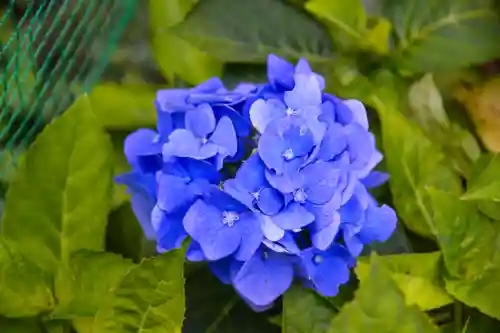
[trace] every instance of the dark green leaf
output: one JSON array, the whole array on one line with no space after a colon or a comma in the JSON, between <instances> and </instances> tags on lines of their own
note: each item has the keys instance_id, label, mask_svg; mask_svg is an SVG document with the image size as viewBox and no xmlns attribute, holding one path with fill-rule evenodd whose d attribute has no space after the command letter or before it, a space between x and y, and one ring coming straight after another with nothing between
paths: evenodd
<instances>
[{"instance_id":1,"label":"dark green leaf","mask_svg":"<svg viewBox=\"0 0 500 333\"><path fill-rule=\"evenodd\" d=\"M126 138L129 133L125 131L114 131L110 132L113 145L114 173L115 176L117 176L130 171L131 167L128 162L125 156L124 151L124 143ZM127 186L113 182L113 188L112 209L116 209L129 200L130 194L127 193Z\"/></svg>"},{"instance_id":2,"label":"dark green leaf","mask_svg":"<svg viewBox=\"0 0 500 333\"><path fill-rule=\"evenodd\" d=\"M488 0L384 0L383 5L386 16L392 21L399 43L395 59L400 69L404 71L419 72L431 72L439 70L455 69L473 64L479 64L494 58L500 54L500 45L497 41L497 33L500 29L500 25L497 16L491 7L492 1Z\"/></svg>"},{"instance_id":3,"label":"dark green leaf","mask_svg":"<svg viewBox=\"0 0 500 333\"><path fill-rule=\"evenodd\" d=\"M7 194L2 229L4 236L17 243L27 257L37 262L41 267L54 270L58 264L68 262L72 254L81 249L102 250L108 210L110 208L112 177L112 151L111 142L96 120L87 97L82 95L69 110L54 122L46 127L29 150L18 171L17 177L10 186Z\"/></svg>"},{"instance_id":4,"label":"dark green leaf","mask_svg":"<svg viewBox=\"0 0 500 333\"><path fill-rule=\"evenodd\" d=\"M187 310L182 332L185 333L196 333L200 332L209 333L232 333L236 332L247 333L253 333L257 332L268 333L280 333L280 327L270 323L269 318L277 313L273 310L264 312L265 313L256 313L246 305L239 295L236 294L232 287L221 283L205 265L195 270L187 277L186 286L186 290Z\"/></svg>"},{"instance_id":5,"label":"dark green leaf","mask_svg":"<svg viewBox=\"0 0 500 333\"><path fill-rule=\"evenodd\" d=\"M186 16L191 10L198 0L150 0L149 4L150 8L150 12L151 42L154 55L158 64L166 78L173 81L176 74L183 80L191 84L197 84L211 77L220 75L222 70L222 63L218 60L205 53L198 50L188 42L171 33L169 28L183 21Z\"/></svg>"},{"instance_id":6,"label":"dark green leaf","mask_svg":"<svg viewBox=\"0 0 500 333\"><path fill-rule=\"evenodd\" d=\"M467 187L467 192L462 197L462 199L469 200L485 200L500 201L500 158L498 154L483 154L476 162L469 177Z\"/></svg>"},{"instance_id":7,"label":"dark green leaf","mask_svg":"<svg viewBox=\"0 0 500 333\"><path fill-rule=\"evenodd\" d=\"M164 254L152 259L146 259L138 266L129 271L118 285L103 303L96 316L92 332L106 333L146 332L180 332L184 318L185 305L183 267L185 255L185 250L176 250Z\"/></svg>"},{"instance_id":8,"label":"dark green leaf","mask_svg":"<svg viewBox=\"0 0 500 333\"><path fill-rule=\"evenodd\" d=\"M478 333L495 332L500 331L500 322L479 312L474 311L466 320L464 330L463 328L463 333Z\"/></svg>"},{"instance_id":9,"label":"dark green leaf","mask_svg":"<svg viewBox=\"0 0 500 333\"><path fill-rule=\"evenodd\" d=\"M446 267L449 274L446 278L446 287L448 292L456 298L469 306L476 307L489 316L500 318L500 299L494 296L500 292L499 278L500 274L500 254L498 247L500 236L499 223L494 223L485 216L479 213L474 202L463 201L456 195L434 190L429 190L433 201L434 209L434 214L432 218L433 228L442 251Z\"/></svg>"},{"instance_id":10,"label":"dark green leaf","mask_svg":"<svg viewBox=\"0 0 500 333\"><path fill-rule=\"evenodd\" d=\"M107 228L106 239L106 250L123 256L138 262L144 257L155 253L155 244L152 244L146 240L141 227L129 203L125 203L110 214Z\"/></svg>"},{"instance_id":11,"label":"dark green leaf","mask_svg":"<svg viewBox=\"0 0 500 333\"><path fill-rule=\"evenodd\" d=\"M392 255L380 257L390 272L393 279L405 297L406 304L411 305L417 305L421 310L426 311L438 308L453 303L453 299L445 292L444 283L440 276L440 259L441 255L438 251L433 253L411 254ZM368 260L360 260L357 265L356 272L361 283L370 277L371 268Z\"/></svg>"},{"instance_id":12,"label":"dark green leaf","mask_svg":"<svg viewBox=\"0 0 500 333\"><path fill-rule=\"evenodd\" d=\"M22 317L35 316L43 312L51 310L54 304L54 300L52 294L50 277L32 262L29 261L14 248L0 240L0 314L9 317Z\"/></svg>"},{"instance_id":13,"label":"dark green leaf","mask_svg":"<svg viewBox=\"0 0 500 333\"><path fill-rule=\"evenodd\" d=\"M392 279L390 273L378 257L373 255L370 264L371 268L368 278L361 282L361 285L356 294L354 301L346 305L338 315L333 320L329 332L334 333L370 333L374 332L381 333L391 333L395 332L402 333L437 333L440 331L431 323L429 318L415 307L406 305L404 297L399 290L396 284Z\"/></svg>"},{"instance_id":14,"label":"dark green leaf","mask_svg":"<svg viewBox=\"0 0 500 333\"><path fill-rule=\"evenodd\" d=\"M280 0L261 0L245 1L223 0L204 0L198 4L184 22L174 28L173 32L202 50L222 60L230 62L241 62L260 63L265 61L269 53L274 53L278 55L295 59L305 57L314 62L329 62L333 54L333 47L327 30L299 9Z\"/></svg>"},{"instance_id":15,"label":"dark green leaf","mask_svg":"<svg viewBox=\"0 0 500 333\"><path fill-rule=\"evenodd\" d=\"M156 122L156 112L154 104L156 96L156 87L144 85L122 85L111 83L106 83L95 86L89 96L93 111L98 119L105 128L110 129L134 129L146 126L154 126Z\"/></svg>"},{"instance_id":16,"label":"dark green leaf","mask_svg":"<svg viewBox=\"0 0 500 333\"><path fill-rule=\"evenodd\" d=\"M57 307L51 317L62 317L67 318L92 316L95 315L100 306L106 298L111 289L115 287L121 279L133 266L132 262L114 254L103 252L80 251L74 255L70 262L69 267L65 268L61 267L60 271L55 281L56 295L58 302Z\"/></svg>"},{"instance_id":17,"label":"dark green leaf","mask_svg":"<svg viewBox=\"0 0 500 333\"><path fill-rule=\"evenodd\" d=\"M18 319L6 318L0 317L0 331L7 333L45 333L41 328L40 324L35 319L29 318Z\"/></svg>"},{"instance_id":18,"label":"dark green leaf","mask_svg":"<svg viewBox=\"0 0 500 333\"><path fill-rule=\"evenodd\" d=\"M328 332L332 320L337 312L330 303L310 289L305 289L299 286L292 286L286 293L283 298L282 333L323 333Z\"/></svg>"}]
</instances>

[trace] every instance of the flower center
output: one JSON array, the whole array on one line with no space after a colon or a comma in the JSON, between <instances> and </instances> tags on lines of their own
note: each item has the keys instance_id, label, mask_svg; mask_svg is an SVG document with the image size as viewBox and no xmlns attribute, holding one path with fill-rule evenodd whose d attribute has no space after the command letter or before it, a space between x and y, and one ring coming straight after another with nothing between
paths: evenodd
<instances>
[{"instance_id":1,"label":"flower center","mask_svg":"<svg viewBox=\"0 0 500 333\"><path fill-rule=\"evenodd\" d=\"M295 116L299 114L299 111L292 108L287 108L285 112L286 115L289 116Z\"/></svg>"},{"instance_id":2,"label":"flower center","mask_svg":"<svg viewBox=\"0 0 500 333\"><path fill-rule=\"evenodd\" d=\"M315 255L313 258L313 262L317 265L321 264L323 261L323 257L322 257L319 255Z\"/></svg>"},{"instance_id":3,"label":"flower center","mask_svg":"<svg viewBox=\"0 0 500 333\"><path fill-rule=\"evenodd\" d=\"M209 140L205 137L201 137L203 138L200 138L200 140L202 144L206 144L208 141Z\"/></svg>"},{"instance_id":4,"label":"flower center","mask_svg":"<svg viewBox=\"0 0 500 333\"><path fill-rule=\"evenodd\" d=\"M294 153L292 149L290 148L289 148L285 150L282 156L286 159L285 160L289 161L293 159L294 157Z\"/></svg>"},{"instance_id":5,"label":"flower center","mask_svg":"<svg viewBox=\"0 0 500 333\"><path fill-rule=\"evenodd\" d=\"M230 227L234 226L235 222L239 220L239 214L235 212L227 211L223 211L223 220L222 222L229 227Z\"/></svg>"},{"instance_id":6,"label":"flower center","mask_svg":"<svg viewBox=\"0 0 500 333\"><path fill-rule=\"evenodd\" d=\"M303 189L301 188L297 190L296 190L293 195L295 201L301 203L305 203L305 202L307 199L307 195Z\"/></svg>"}]
</instances>

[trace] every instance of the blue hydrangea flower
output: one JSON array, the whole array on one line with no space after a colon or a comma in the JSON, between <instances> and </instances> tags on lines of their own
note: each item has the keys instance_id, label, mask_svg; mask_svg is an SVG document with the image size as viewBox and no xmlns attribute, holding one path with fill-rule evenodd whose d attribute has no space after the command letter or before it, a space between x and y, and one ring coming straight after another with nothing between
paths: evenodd
<instances>
[{"instance_id":1,"label":"blue hydrangea flower","mask_svg":"<svg viewBox=\"0 0 500 333\"><path fill-rule=\"evenodd\" d=\"M190 241L186 256L189 261L205 262L223 283L231 284L244 301L255 311L267 310L288 289L295 279L325 296L336 296L340 286L348 281L350 271L365 246L376 241L385 241L396 227L397 218L393 209L385 205L379 205L366 189L379 186L388 180L388 174L373 170L383 157L376 147L375 138L370 132L366 109L360 101L344 100L324 92L325 80L313 71L303 58L295 66L272 54L268 59L268 82L263 84L242 83L232 90L226 89L219 78L213 78L191 89L169 89L158 92L156 103L158 118L156 130L141 129L131 134L125 141L125 154L132 168L131 172L117 178L118 182L127 185L131 194L131 205L148 238L156 240L158 252L180 248L187 237Z\"/></svg>"}]
</instances>

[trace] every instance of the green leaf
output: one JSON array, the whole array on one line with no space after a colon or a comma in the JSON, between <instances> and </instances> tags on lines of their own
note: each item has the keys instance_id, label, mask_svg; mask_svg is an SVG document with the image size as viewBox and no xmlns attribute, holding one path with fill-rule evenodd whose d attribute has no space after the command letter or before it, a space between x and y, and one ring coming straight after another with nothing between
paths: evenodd
<instances>
[{"instance_id":1,"label":"green leaf","mask_svg":"<svg viewBox=\"0 0 500 333\"><path fill-rule=\"evenodd\" d=\"M500 172L500 158L498 154L492 154L490 153L481 155L474 165L468 180L467 187L467 191L461 198L465 200L485 200L500 201L500 180L499 176Z\"/></svg>"},{"instance_id":2,"label":"green leaf","mask_svg":"<svg viewBox=\"0 0 500 333\"><path fill-rule=\"evenodd\" d=\"M153 242L148 242L145 238L143 231L131 207L130 203L125 203L111 213L109 219L106 235L106 250L123 256L138 262L144 257L155 254L156 250L156 244Z\"/></svg>"},{"instance_id":3,"label":"green leaf","mask_svg":"<svg viewBox=\"0 0 500 333\"><path fill-rule=\"evenodd\" d=\"M257 313L250 308L235 292L232 286L222 284L219 279L215 277L209 268L203 264L189 264L194 265L192 273L186 274L187 278L186 285L186 299L187 305L186 318L183 325L183 333L232 333L236 332L243 333L254 333L258 332L273 333L280 333L280 326L273 325L269 322L270 318L277 313L273 310L262 313Z\"/></svg>"},{"instance_id":4,"label":"green leaf","mask_svg":"<svg viewBox=\"0 0 500 333\"><path fill-rule=\"evenodd\" d=\"M55 318L62 318L85 317L95 315L101 305L108 295L111 289L115 287L121 279L133 266L132 262L112 253L100 252L80 251L74 255L70 262L69 267L61 267L55 281L56 295L59 303L51 316Z\"/></svg>"},{"instance_id":5,"label":"green leaf","mask_svg":"<svg viewBox=\"0 0 500 333\"><path fill-rule=\"evenodd\" d=\"M305 8L310 12L326 22L330 26L334 27L336 37L342 40L347 38L350 40L345 43L353 42L358 43L361 41L366 30L367 20L366 14L361 0L353 0L348 2L340 0L311 0L306 3Z\"/></svg>"},{"instance_id":6,"label":"green leaf","mask_svg":"<svg viewBox=\"0 0 500 333\"><path fill-rule=\"evenodd\" d=\"M40 324L35 319L29 318L18 319L6 318L0 317L0 327L2 332L9 333L46 333L42 329Z\"/></svg>"},{"instance_id":7,"label":"green leaf","mask_svg":"<svg viewBox=\"0 0 500 333\"><path fill-rule=\"evenodd\" d=\"M431 72L439 70L455 69L473 64L483 63L500 55L500 45L497 41L497 33L500 29L498 18L492 7L492 0L411 0L405 1L383 0L383 10L386 16L392 21L398 40L398 49L395 55L395 60L402 71L419 72Z\"/></svg>"},{"instance_id":8,"label":"green leaf","mask_svg":"<svg viewBox=\"0 0 500 333\"><path fill-rule=\"evenodd\" d=\"M333 54L333 46L329 36L327 30L304 13L300 9L279 0L264 0L244 1L222 0L204 0L199 3L185 21L172 30L176 35L186 40L202 50L224 61L233 62L260 63L265 62L268 54L273 53L284 57L296 59L305 57L314 62L329 62Z\"/></svg>"},{"instance_id":9,"label":"green leaf","mask_svg":"<svg viewBox=\"0 0 500 333\"><path fill-rule=\"evenodd\" d=\"M188 42L171 33L169 28L183 21L186 16L199 0L150 0L150 19L151 41L154 56L163 74L172 82L177 74L183 80L191 84L197 84L214 76L220 76L222 69L222 63L218 60L207 54L197 49Z\"/></svg>"},{"instance_id":10,"label":"green leaf","mask_svg":"<svg viewBox=\"0 0 500 333\"><path fill-rule=\"evenodd\" d=\"M337 312L330 303L310 289L306 289L295 285L290 288L285 294L283 300L282 329L282 333L323 333L328 332L332 320Z\"/></svg>"},{"instance_id":11,"label":"green leaf","mask_svg":"<svg viewBox=\"0 0 500 333\"><path fill-rule=\"evenodd\" d=\"M185 309L184 283L183 270L185 250L176 250L163 254L156 258L144 260L140 265L129 271L107 299L103 303L96 316L92 332L106 333L147 332L181 332Z\"/></svg>"},{"instance_id":12,"label":"green leaf","mask_svg":"<svg viewBox=\"0 0 500 333\"><path fill-rule=\"evenodd\" d=\"M112 147L109 139L96 120L87 97L82 95L69 110L54 122L46 127L29 150L18 170L17 177L10 186L7 194L2 227L3 236L15 242L27 257L36 262L40 267L54 271L59 264L68 262L72 254L82 249L97 250L103 249L104 232L111 198L112 178Z\"/></svg>"},{"instance_id":13,"label":"green leaf","mask_svg":"<svg viewBox=\"0 0 500 333\"><path fill-rule=\"evenodd\" d=\"M154 104L156 96L156 90L154 86L140 85L122 85L111 83L104 83L94 87L89 97L93 112L104 127L108 129L134 129L146 126L154 126L156 122L156 112Z\"/></svg>"},{"instance_id":14,"label":"green leaf","mask_svg":"<svg viewBox=\"0 0 500 333\"><path fill-rule=\"evenodd\" d=\"M479 312L473 312L467 319L463 329L462 333L479 333L492 332L496 332L500 330L500 322Z\"/></svg>"},{"instance_id":15,"label":"green leaf","mask_svg":"<svg viewBox=\"0 0 500 333\"><path fill-rule=\"evenodd\" d=\"M391 276L405 297L406 305L417 305L422 311L426 311L442 307L449 304L453 303L453 299L445 292L444 282L440 276L440 261L441 255L438 251L433 253L411 254L392 255L380 257L380 259L391 273ZM367 260L359 260L356 270L357 275L361 283L370 277L371 266Z\"/></svg>"},{"instance_id":16,"label":"green leaf","mask_svg":"<svg viewBox=\"0 0 500 333\"><path fill-rule=\"evenodd\" d=\"M78 333L92 333L92 326L94 321L94 317L78 317L80 318L75 318L72 322L74 330Z\"/></svg>"},{"instance_id":17,"label":"green leaf","mask_svg":"<svg viewBox=\"0 0 500 333\"><path fill-rule=\"evenodd\" d=\"M412 84L412 85L409 89L409 105L413 112L414 117L422 126L426 127L438 125L448 127L449 125L449 120L444 108L443 99L439 90L434 81L432 74L426 74L419 80Z\"/></svg>"},{"instance_id":18,"label":"green leaf","mask_svg":"<svg viewBox=\"0 0 500 333\"><path fill-rule=\"evenodd\" d=\"M480 309L484 314L500 319L500 300L494 296L500 292L500 287L498 283L500 274L500 253L497 249L500 237L500 227L498 223L494 223L478 211L474 202L463 201L456 195L430 189L429 192L433 201L434 213L432 218L433 228L441 248L448 275L445 280L447 291L456 298L467 305Z\"/></svg>"},{"instance_id":19,"label":"green leaf","mask_svg":"<svg viewBox=\"0 0 500 333\"><path fill-rule=\"evenodd\" d=\"M329 333L370 333L374 332L381 333L390 333L394 332L403 333L437 333L440 331L431 323L429 318L415 307L406 305L404 298L395 282L392 280L390 272L384 266L382 262L375 254L371 259L369 277L362 282L357 292L354 301L346 305L338 315L333 319Z\"/></svg>"},{"instance_id":20,"label":"green leaf","mask_svg":"<svg viewBox=\"0 0 500 333\"><path fill-rule=\"evenodd\" d=\"M377 110L381 121L382 129L382 139L387 169L390 175L390 186L395 205L398 213L408 228L417 233L424 236L431 236L432 234L429 228L431 224L431 217L430 204L426 188L431 186L456 193L461 192L461 181L448 164L442 151L426 137L419 127L406 118L400 111L401 106L397 94L398 90L391 90L391 82L379 82L379 85L385 84L385 88L377 88L374 83L372 92L367 99Z\"/></svg>"},{"instance_id":21,"label":"green leaf","mask_svg":"<svg viewBox=\"0 0 500 333\"><path fill-rule=\"evenodd\" d=\"M27 260L13 247L0 240L0 315L11 317L24 317L35 316L43 312L50 311L54 305L54 300L52 294L50 277L32 262Z\"/></svg>"}]
</instances>

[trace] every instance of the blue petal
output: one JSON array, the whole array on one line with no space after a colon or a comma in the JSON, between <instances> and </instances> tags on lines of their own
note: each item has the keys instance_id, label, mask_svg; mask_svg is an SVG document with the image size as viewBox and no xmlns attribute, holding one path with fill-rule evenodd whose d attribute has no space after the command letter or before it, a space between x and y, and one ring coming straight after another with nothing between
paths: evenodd
<instances>
[{"instance_id":1,"label":"blue petal","mask_svg":"<svg viewBox=\"0 0 500 333\"><path fill-rule=\"evenodd\" d=\"M258 132L263 133L268 125L270 123L274 120L285 116L286 106L280 101L276 99L272 99L268 100L259 99L254 102L250 108L249 113L251 121L254 127Z\"/></svg>"},{"instance_id":2,"label":"blue petal","mask_svg":"<svg viewBox=\"0 0 500 333\"><path fill-rule=\"evenodd\" d=\"M265 171L265 167L260 158L258 154L252 154L247 160L242 163L238 170L236 174L236 180L246 189L250 192L255 192L259 191L262 187L266 186Z\"/></svg>"},{"instance_id":3,"label":"blue petal","mask_svg":"<svg viewBox=\"0 0 500 333\"><path fill-rule=\"evenodd\" d=\"M146 196L142 193L133 193L130 200L132 209L137 219L141 226L146 238L149 240L153 240L156 239L156 234L151 221L151 213L155 204Z\"/></svg>"},{"instance_id":4,"label":"blue petal","mask_svg":"<svg viewBox=\"0 0 500 333\"><path fill-rule=\"evenodd\" d=\"M235 179L230 179L225 181L223 185L224 191L239 201L244 204L250 209L254 208L254 204L255 198L247 189L242 187L240 183Z\"/></svg>"},{"instance_id":5,"label":"blue petal","mask_svg":"<svg viewBox=\"0 0 500 333\"><path fill-rule=\"evenodd\" d=\"M187 236L187 234L183 226L183 218L186 212L186 208L169 214L165 212L158 212L162 215L158 218L161 218L157 232L157 239L158 245L157 245L159 252L163 252L168 251L182 247L182 243Z\"/></svg>"},{"instance_id":6,"label":"blue petal","mask_svg":"<svg viewBox=\"0 0 500 333\"><path fill-rule=\"evenodd\" d=\"M346 260L343 255L330 250L322 254L315 254L315 257L311 260L318 262L313 273L312 278L315 288L322 296L331 297L338 295L340 285L347 283L349 281L350 271Z\"/></svg>"},{"instance_id":7,"label":"blue petal","mask_svg":"<svg viewBox=\"0 0 500 333\"><path fill-rule=\"evenodd\" d=\"M153 155L160 154L162 150L162 144L158 140L158 136L156 132L152 130L148 129L140 129L128 135L124 143L124 152L127 159L129 163L133 165L136 164L138 156Z\"/></svg>"},{"instance_id":8,"label":"blue petal","mask_svg":"<svg viewBox=\"0 0 500 333\"><path fill-rule=\"evenodd\" d=\"M214 111L215 115L218 121L225 116L230 118L232 122L238 137L245 137L250 135L251 131L251 126L250 122L246 119L233 108L227 105L217 105L212 107Z\"/></svg>"},{"instance_id":9,"label":"blue petal","mask_svg":"<svg viewBox=\"0 0 500 333\"><path fill-rule=\"evenodd\" d=\"M234 227L241 229L241 242L240 246L235 254L235 259L241 261L245 261L249 260L260 246L264 236L261 227L260 218L254 213L249 212L240 215L240 219L236 223Z\"/></svg>"},{"instance_id":10,"label":"blue petal","mask_svg":"<svg viewBox=\"0 0 500 333\"><path fill-rule=\"evenodd\" d=\"M183 205L187 204L187 203L195 198L195 194L191 189L191 187L187 184L185 179L170 175L166 174L160 174L158 177L158 203L159 207L167 212L172 212Z\"/></svg>"},{"instance_id":11,"label":"blue petal","mask_svg":"<svg viewBox=\"0 0 500 333\"><path fill-rule=\"evenodd\" d=\"M312 72L311 67L310 67L308 62L305 58L301 58L295 67L295 73L298 74L302 74L311 75L315 76L318 81L321 90L325 89L325 81L323 77L317 74Z\"/></svg>"},{"instance_id":12,"label":"blue petal","mask_svg":"<svg viewBox=\"0 0 500 333\"><path fill-rule=\"evenodd\" d=\"M189 261L193 262L206 261L207 259L204 254L201 248L200 244L192 240L191 241L187 250L186 257Z\"/></svg>"},{"instance_id":13,"label":"blue petal","mask_svg":"<svg viewBox=\"0 0 500 333\"><path fill-rule=\"evenodd\" d=\"M344 231L344 233L343 237L345 245L348 250L353 257L357 257L362 253L364 246L364 245L361 241L357 235L351 235L346 231Z\"/></svg>"},{"instance_id":14,"label":"blue petal","mask_svg":"<svg viewBox=\"0 0 500 333\"><path fill-rule=\"evenodd\" d=\"M293 78L294 68L291 64L279 57L273 54L269 54L267 60L267 72L268 80L275 89L280 88L284 88L289 89L293 87L294 83Z\"/></svg>"},{"instance_id":15,"label":"blue petal","mask_svg":"<svg viewBox=\"0 0 500 333\"><path fill-rule=\"evenodd\" d=\"M321 143L320 149L317 157L323 161L327 161L332 160L336 156L343 152L347 146L347 137L345 132L343 126L338 123L334 123L332 122L327 129L324 137Z\"/></svg>"},{"instance_id":16,"label":"blue petal","mask_svg":"<svg viewBox=\"0 0 500 333\"><path fill-rule=\"evenodd\" d=\"M191 207L184 218L183 223L184 227L187 232L195 241L199 243L207 260L217 260L228 256L237 250L241 241L241 233L239 228L231 227L223 223L222 212L216 208L207 204L202 200L197 200Z\"/></svg>"},{"instance_id":17,"label":"blue petal","mask_svg":"<svg viewBox=\"0 0 500 333\"><path fill-rule=\"evenodd\" d=\"M247 95L253 92L257 89L257 86L255 84L251 83L239 83L233 90L233 92L240 93L244 95Z\"/></svg>"},{"instance_id":18,"label":"blue petal","mask_svg":"<svg viewBox=\"0 0 500 333\"><path fill-rule=\"evenodd\" d=\"M292 150L295 157L303 156L308 154L312 151L314 144L313 135L312 133L305 123L304 123L299 119L295 117L288 117L282 122L278 122L279 129L278 132L281 132L282 137L286 147Z\"/></svg>"},{"instance_id":19,"label":"blue petal","mask_svg":"<svg viewBox=\"0 0 500 333\"><path fill-rule=\"evenodd\" d=\"M277 190L268 187L262 189L259 193L257 203L258 207L264 214L269 215L275 215L280 211L284 204L283 198Z\"/></svg>"},{"instance_id":20,"label":"blue petal","mask_svg":"<svg viewBox=\"0 0 500 333\"><path fill-rule=\"evenodd\" d=\"M173 121L171 113L166 112L164 111L158 110L157 113L157 129L159 136L159 141L163 143L168 139L168 137L172 132L174 128L173 127Z\"/></svg>"},{"instance_id":21,"label":"blue petal","mask_svg":"<svg viewBox=\"0 0 500 333\"><path fill-rule=\"evenodd\" d=\"M324 204L330 201L335 193L339 190L338 186L341 173L341 170L335 168L330 164L326 162L318 162L306 166L301 172L305 182L303 187L307 196L307 200L315 204Z\"/></svg>"},{"instance_id":22,"label":"blue petal","mask_svg":"<svg viewBox=\"0 0 500 333\"><path fill-rule=\"evenodd\" d=\"M172 113L174 112L185 111L191 107L186 101L189 94L189 89L166 89L164 90L160 90L157 92L155 104L159 111Z\"/></svg>"},{"instance_id":23,"label":"blue petal","mask_svg":"<svg viewBox=\"0 0 500 333\"><path fill-rule=\"evenodd\" d=\"M235 212L242 213L248 210L248 209L244 204L233 197L229 194L222 191L216 186L212 186L208 192L204 195L205 201L210 205L217 207L221 211L230 211Z\"/></svg>"},{"instance_id":24,"label":"blue petal","mask_svg":"<svg viewBox=\"0 0 500 333\"><path fill-rule=\"evenodd\" d=\"M284 97L287 106L293 109L303 109L308 107L315 106L319 107L322 102L322 95L319 83L316 77L312 75L300 74L294 74L295 84L295 88L291 91L286 91Z\"/></svg>"},{"instance_id":25,"label":"blue petal","mask_svg":"<svg viewBox=\"0 0 500 333\"><path fill-rule=\"evenodd\" d=\"M283 173L280 175L276 174L266 171L266 178L270 185L278 190L283 193L291 193L301 187L303 183L303 178L300 172L299 173L299 169L304 163L304 158L297 158L288 162L284 162L283 167Z\"/></svg>"},{"instance_id":26,"label":"blue petal","mask_svg":"<svg viewBox=\"0 0 500 333\"><path fill-rule=\"evenodd\" d=\"M219 260L210 262L209 261L208 265L213 274L224 284L228 284L227 285L231 284L231 281L230 268L233 260L230 257Z\"/></svg>"},{"instance_id":27,"label":"blue petal","mask_svg":"<svg viewBox=\"0 0 500 333\"><path fill-rule=\"evenodd\" d=\"M276 215L271 217L274 223L281 228L285 230L290 230L299 229L309 224L314 221L314 215L309 212L303 207L297 203L291 203L282 211Z\"/></svg>"},{"instance_id":28,"label":"blue petal","mask_svg":"<svg viewBox=\"0 0 500 333\"><path fill-rule=\"evenodd\" d=\"M355 123L343 127L347 134L348 149L350 157L351 167L354 169L360 169L367 165L375 151L375 141L371 134L359 125Z\"/></svg>"},{"instance_id":29,"label":"blue petal","mask_svg":"<svg viewBox=\"0 0 500 333\"><path fill-rule=\"evenodd\" d=\"M267 167L274 170L277 174L282 175L285 161L283 157L283 153L286 149L286 144L278 134L275 130L267 130L260 138L258 144L258 153L260 157Z\"/></svg>"},{"instance_id":30,"label":"blue petal","mask_svg":"<svg viewBox=\"0 0 500 333\"><path fill-rule=\"evenodd\" d=\"M290 260L287 255L275 253L271 251L258 251L251 259L245 263L233 280L233 285L237 291L252 303L258 306L264 306L273 302L289 288L293 279L293 268Z\"/></svg>"},{"instance_id":31,"label":"blue petal","mask_svg":"<svg viewBox=\"0 0 500 333\"><path fill-rule=\"evenodd\" d=\"M193 133L185 129L176 129L169 137L169 142L165 143L163 147L163 154L166 156L189 157L196 158L200 153L201 143L199 139L195 137Z\"/></svg>"},{"instance_id":32,"label":"blue petal","mask_svg":"<svg viewBox=\"0 0 500 333\"><path fill-rule=\"evenodd\" d=\"M374 241L382 242L387 240L395 230L397 222L397 217L395 211L387 205L383 205L380 207L371 206L367 209L364 223L359 235L360 238L365 244Z\"/></svg>"},{"instance_id":33,"label":"blue petal","mask_svg":"<svg viewBox=\"0 0 500 333\"><path fill-rule=\"evenodd\" d=\"M218 148L218 153L227 156L234 156L236 153L238 148L237 143L237 138L236 134L235 129L229 117L222 117L217 124L217 126L210 138L210 142L214 143Z\"/></svg>"},{"instance_id":34,"label":"blue petal","mask_svg":"<svg viewBox=\"0 0 500 333\"><path fill-rule=\"evenodd\" d=\"M352 196L348 202L340 208L341 223L353 224L355 225L360 222L364 215L364 210L357 196Z\"/></svg>"},{"instance_id":35,"label":"blue petal","mask_svg":"<svg viewBox=\"0 0 500 333\"><path fill-rule=\"evenodd\" d=\"M357 100L346 100L342 102L345 105L351 110L353 117L353 121L354 121L360 125L363 129L368 130L369 126L367 114L364 104Z\"/></svg>"},{"instance_id":36,"label":"blue petal","mask_svg":"<svg viewBox=\"0 0 500 333\"><path fill-rule=\"evenodd\" d=\"M313 232L311 236L312 242L315 247L320 250L324 250L328 249L333 242L338 233L339 229L339 223L331 223L330 225L320 230Z\"/></svg>"},{"instance_id":37,"label":"blue petal","mask_svg":"<svg viewBox=\"0 0 500 333\"><path fill-rule=\"evenodd\" d=\"M219 173L212 164L205 161L187 158L185 159L180 159L180 164L186 169L187 173L191 179L204 179L211 183L215 184L219 183L221 177Z\"/></svg>"},{"instance_id":38,"label":"blue petal","mask_svg":"<svg viewBox=\"0 0 500 333\"><path fill-rule=\"evenodd\" d=\"M313 226L313 230L320 230L329 226L333 223L337 224L340 223L340 219L339 210L340 206L339 199L334 197L331 201L323 205L314 205L310 204L305 208L314 215L315 219Z\"/></svg>"},{"instance_id":39,"label":"blue petal","mask_svg":"<svg viewBox=\"0 0 500 333\"><path fill-rule=\"evenodd\" d=\"M282 253L295 254L299 254L300 250L295 241L293 237L291 232L285 232L282 238L276 241L273 241L266 239L263 242L264 245L275 252Z\"/></svg>"},{"instance_id":40,"label":"blue petal","mask_svg":"<svg viewBox=\"0 0 500 333\"><path fill-rule=\"evenodd\" d=\"M213 93L226 90L225 89L223 83L220 78L216 77L213 77L201 83L195 87L190 90L191 93Z\"/></svg>"},{"instance_id":41,"label":"blue petal","mask_svg":"<svg viewBox=\"0 0 500 333\"><path fill-rule=\"evenodd\" d=\"M364 178L360 180L363 185L367 188L373 188L381 186L389 180L389 174L384 172L378 171L373 171L370 173Z\"/></svg>"},{"instance_id":42,"label":"blue petal","mask_svg":"<svg viewBox=\"0 0 500 333\"><path fill-rule=\"evenodd\" d=\"M382 161L383 157L383 156L380 152L375 149L374 150L370 158L368 161L365 166L355 171L356 174L360 179L365 177Z\"/></svg>"},{"instance_id":43,"label":"blue petal","mask_svg":"<svg viewBox=\"0 0 500 333\"><path fill-rule=\"evenodd\" d=\"M190 110L186 112L185 121L185 125L187 130L191 131L196 137L200 138L204 138L214 131L216 123L216 120L212 108L207 104L202 104L194 109Z\"/></svg>"},{"instance_id":44,"label":"blue petal","mask_svg":"<svg viewBox=\"0 0 500 333\"><path fill-rule=\"evenodd\" d=\"M260 216L261 224L261 228L263 232L264 237L273 242L280 240L284 235L285 233L286 232L275 224L274 223L270 217L263 215Z\"/></svg>"}]
</instances>

